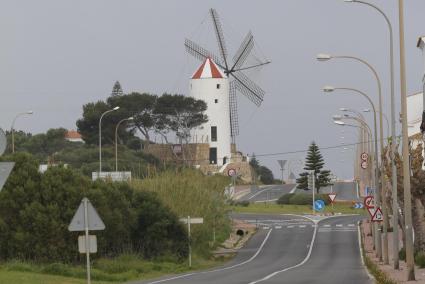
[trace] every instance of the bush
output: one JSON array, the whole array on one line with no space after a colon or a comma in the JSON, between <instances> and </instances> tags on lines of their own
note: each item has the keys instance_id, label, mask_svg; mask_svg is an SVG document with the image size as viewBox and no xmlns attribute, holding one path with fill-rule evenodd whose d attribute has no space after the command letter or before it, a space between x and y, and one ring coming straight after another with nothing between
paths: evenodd
<instances>
[{"instance_id":1,"label":"bush","mask_svg":"<svg viewBox=\"0 0 425 284\"><path fill-rule=\"evenodd\" d=\"M248 200L244 200L242 201L238 201L234 204L237 206L247 207L251 204L250 203Z\"/></svg>"},{"instance_id":2,"label":"bush","mask_svg":"<svg viewBox=\"0 0 425 284\"><path fill-rule=\"evenodd\" d=\"M290 199L296 194L292 193L287 193L289 194L285 194L280 197L276 202L278 204L290 204Z\"/></svg>"},{"instance_id":3,"label":"bush","mask_svg":"<svg viewBox=\"0 0 425 284\"><path fill-rule=\"evenodd\" d=\"M423 252L418 252L415 256L415 261L416 265L417 265L421 268L425 268L425 253Z\"/></svg>"}]
</instances>

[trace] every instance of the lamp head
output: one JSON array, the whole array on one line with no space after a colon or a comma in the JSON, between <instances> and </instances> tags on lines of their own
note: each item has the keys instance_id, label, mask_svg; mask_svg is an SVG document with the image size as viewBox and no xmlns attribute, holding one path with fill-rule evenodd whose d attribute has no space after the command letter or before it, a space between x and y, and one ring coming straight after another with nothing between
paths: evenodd
<instances>
[{"instance_id":1,"label":"lamp head","mask_svg":"<svg viewBox=\"0 0 425 284\"><path fill-rule=\"evenodd\" d=\"M323 89L323 91L328 93L331 92L332 92L336 89L332 86L324 86Z\"/></svg>"},{"instance_id":2,"label":"lamp head","mask_svg":"<svg viewBox=\"0 0 425 284\"><path fill-rule=\"evenodd\" d=\"M339 108L339 110L345 112L349 110L346 108Z\"/></svg>"},{"instance_id":3,"label":"lamp head","mask_svg":"<svg viewBox=\"0 0 425 284\"><path fill-rule=\"evenodd\" d=\"M117 106L112 109L115 111L119 109L121 107Z\"/></svg>"},{"instance_id":4,"label":"lamp head","mask_svg":"<svg viewBox=\"0 0 425 284\"><path fill-rule=\"evenodd\" d=\"M355 0L344 0L344 2L349 2L352 3L357 1Z\"/></svg>"},{"instance_id":5,"label":"lamp head","mask_svg":"<svg viewBox=\"0 0 425 284\"><path fill-rule=\"evenodd\" d=\"M343 117L340 115L333 115L333 117L332 117L334 121L340 121Z\"/></svg>"},{"instance_id":6,"label":"lamp head","mask_svg":"<svg viewBox=\"0 0 425 284\"><path fill-rule=\"evenodd\" d=\"M334 121L334 123L341 126L345 126L346 125L343 121L339 120L335 120L337 121Z\"/></svg>"},{"instance_id":7,"label":"lamp head","mask_svg":"<svg viewBox=\"0 0 425 284\"><path fill-rule=\"evenodd\" d=\"M321 54L317 54L316 59L319 61L327 61L331 59L332 57L332 56L328 54L324 54L320 53Z\"/></svg>"},{"instance_id":8,"label":"lamp head","mask_svg":"<svg viewBox=\"0 0 425 284\"><path fill-rule=\"evenodd\" d=\"M370 109L367 108L362 111L364 112L370 112Z\"/></svg>"},{"instance_id":9,"label":"lamp head","mask_svg":"<svg viewBox=\"0 0 425 284\"><path fill-rule=\"evenodd\" d=\"M33 112L34 111L31 110L27 111L27 114L33 114Z\"/></svg>"},{"instance_id":10,"label":"lamp head","mask_svg":"<svg viewBox=\"0 0 425 284\"><path fill-rule=\"evenodd\" d=\"M128 120L134 120L134 117L132 116L127 119Z\"/></svg>"}]
</instances>

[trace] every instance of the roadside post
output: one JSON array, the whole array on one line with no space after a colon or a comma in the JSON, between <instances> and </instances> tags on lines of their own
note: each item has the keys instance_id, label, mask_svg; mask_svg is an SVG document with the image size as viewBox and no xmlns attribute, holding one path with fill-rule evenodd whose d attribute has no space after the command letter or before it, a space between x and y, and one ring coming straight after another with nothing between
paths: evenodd
<instances>
[{"instance_id":1,"label":"roadside post","mask_svg":"<svg viewBox=\"0 0 425 284\"><path fill-rule=\"evenodd\" d=\"M79 253L86 253L86 261L87 279L87 283L90 284L91 282L90 265L90 253L94 253L97 252L97 243L96 236L92 235L89 235L89 230L104 230L105 226L103 222L95 209L88 199L84 197L81 202L68 228L69 231L84 231L86 235L78 237Z\"/></svg>"},{"instance_id":2,"label":"roadside post","mask_svg":"<svg viewBox=\"0 0 425 284\"><path fill-rule=\"evenodd\" d=\"M188 244L189 254L188 259L189 267L193 266L192 265L192 258L191 253L192 255L191 246L191 224L202 224L203 222L203 218L192 218L189 216L186 217L188 218L180 218L180 222L187 224L188 230Z\"/></svg>"},{"instance_id":3,"label":"roadside post","mask_svg":"<svg viewBox=\"0 0 425 284\"><path fill-rule=\"evenodd\" d=\"M309 170L308 173L308 188L311 189L312 189L312 207L313 215L315 215L315 174L314 176L315 171L313 170Z\"/></svg>"}]
</instances>

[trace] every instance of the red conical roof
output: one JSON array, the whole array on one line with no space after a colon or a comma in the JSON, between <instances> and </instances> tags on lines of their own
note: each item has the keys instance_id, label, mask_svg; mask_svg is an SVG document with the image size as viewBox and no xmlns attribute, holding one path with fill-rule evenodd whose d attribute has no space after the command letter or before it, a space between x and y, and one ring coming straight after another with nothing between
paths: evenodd
<instances>
[{"instance_id":1,"label":"red conical roof","mask_svg":"<svg viewBox=\"0 0 425 284\"><path fill-rule=\"evenodd\" d=\"M223 72L214 62L211 58L206 58L205 60L191 78L194 79L215 78L226 78L226 76Z\"/></svg>"}]
</instances>

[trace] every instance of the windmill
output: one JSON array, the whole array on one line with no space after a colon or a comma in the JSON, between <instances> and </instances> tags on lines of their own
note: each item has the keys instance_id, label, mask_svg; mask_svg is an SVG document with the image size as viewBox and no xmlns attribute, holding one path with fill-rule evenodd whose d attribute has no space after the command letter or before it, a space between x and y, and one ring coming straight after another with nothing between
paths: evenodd
<instances>
[{"instance_id":1,"label":"windmill","mask_svg":"<svg viewBox=\"0 0 425 284\"><path fill-rule=\"evenodd\" d=\"M229 97L230 120L231 140L234 145L236 137L239 133L237 106L237 91L246 97L258 107L261 105L265 94L264 90L255 83L246 75L242 71L259 67L270 63L270 61L260 62L257 64L245 66L246 61L250 54L254 46L254 39L252 33L248 32L237 51L233 57L232 62L228 59L228 55L221 23L218 14L215 9L210 9L210 13L216 37L219 52L218 56L197 44L189 39L185 39L185 47L187 52L197 59L201 61L211 58L224 72L230 80Z\"/></svg>"}]
</instances>

